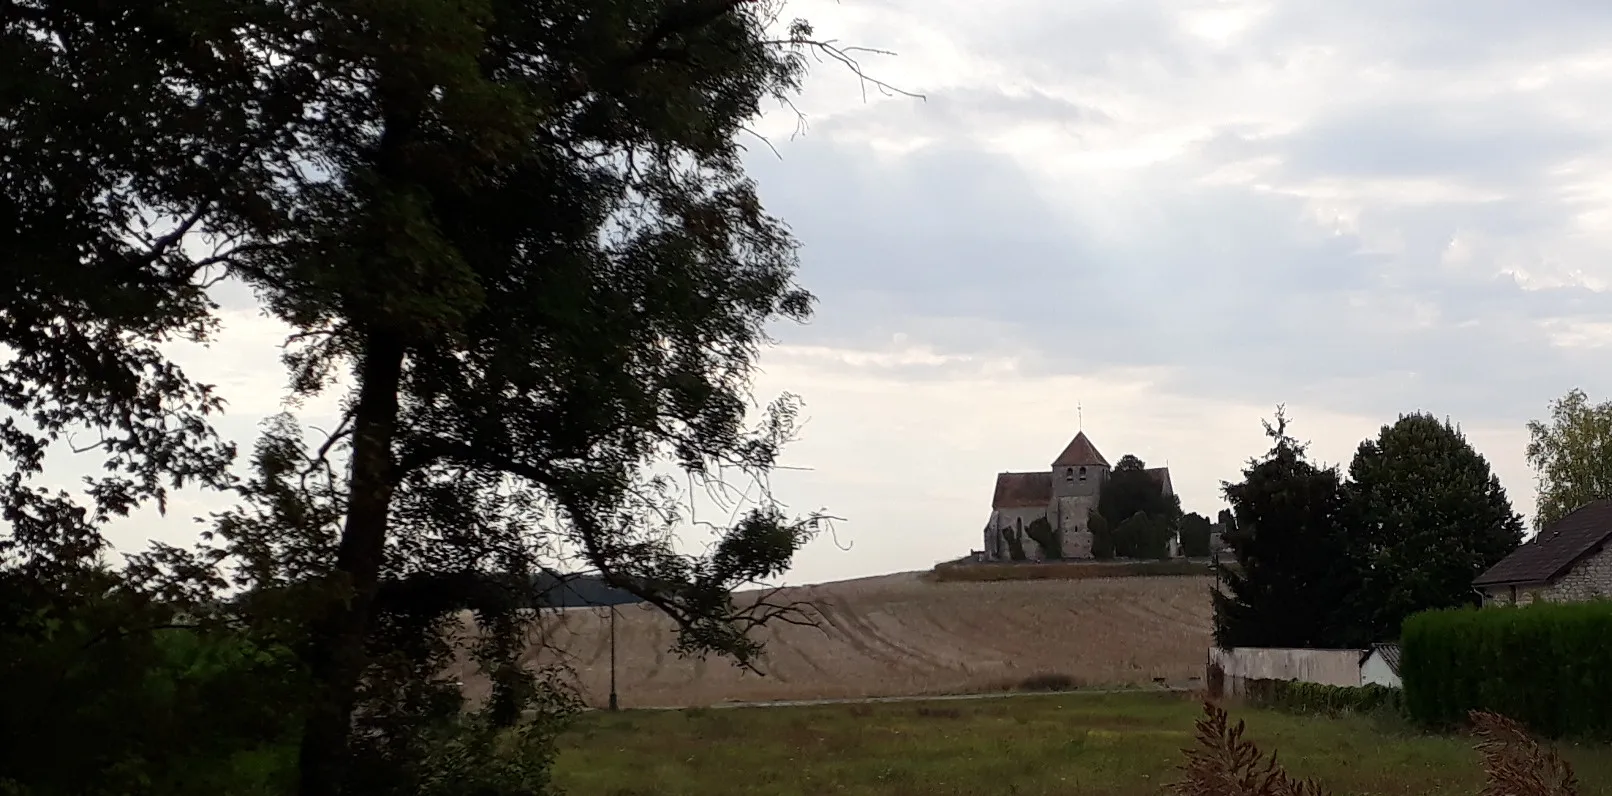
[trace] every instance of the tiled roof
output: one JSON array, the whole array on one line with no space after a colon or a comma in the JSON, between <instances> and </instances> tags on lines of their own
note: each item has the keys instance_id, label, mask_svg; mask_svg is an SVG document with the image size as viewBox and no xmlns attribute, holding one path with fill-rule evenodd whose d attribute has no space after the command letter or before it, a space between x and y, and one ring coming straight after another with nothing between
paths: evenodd
<instances>
[{"instance_id":1,"label":"tiled roof","mask_svg":"<svg viewBox=\"0 0 1612 796\"><path fill-rule=\"evenodd\" d=\"M1474 586L1488 586L1550 583L1565 574L1578 562L1602 547L1612 536L1612 500L1597 500L1582 506L1542 531L1475 579Z\"/></svg>"},{"instance_id":2,"label":"tiled roof","mask_svg":"<svg viewBox=\"0 0 1612 796\"><path fill-rule=\"evenodd\" d=\"M992 509L1023 508L1044 508L1051 502L1052 490L1051 472L1046 471L1023 473L1004 472L997 475Z\"/></svg>"},{"instance_id":3,"label":"tiled roof","mask_svg":"<svg viewBox=\"0 0 1612 796\"><path fill-rule=\"evenodd\" d=\"M1077 433L1075 437L1057 458L1052 463L1052 467L1085 466L1100 466L1106 468L1110 466L1108 462L1090 441L1082 431Z\"/></svg>"},{"instance_id":4,"label":"tiled roof","mask_svg":"<svg viewBox=\"0 0 1612 796\"><path fill-rule=\"evenodd\" d=\"M1400 674L1401 651L1398 644L1374 644L1371 648L1371 652L1378 654L1396 676Z\"/></svg>"},{"instance_id":5,"label":"tiled roof","mask_svg":"<svg viewBox=\"0 0 1612 796\"><path fill-rule=\"evenodd\" d=\"M1173 495L1173 485L1168 467L1159 467L1157 468L1149 468L1144 471L1154 479L1161 487L1166 496Z\"/></svg>"}]
</instances>

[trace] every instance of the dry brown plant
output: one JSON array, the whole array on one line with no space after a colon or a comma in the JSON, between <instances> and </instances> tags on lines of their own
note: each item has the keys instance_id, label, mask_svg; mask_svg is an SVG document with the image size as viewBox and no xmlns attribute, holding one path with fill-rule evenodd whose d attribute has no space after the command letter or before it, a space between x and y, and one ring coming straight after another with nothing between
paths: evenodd
<instances>
[{"instance_id":1,"label":"dry brown plant","mask_svg":"<svg viewBox=\"0 0 1612 796\"><path fill-rule=\"evenodd\" d=\"M1473 710L1469 717L1480 740L1478 747L1487 781L1481 796L1578 796L1577 782L1571 767L1554 751L1541 747L1517 722L1497 714Z\"/></svg>"},{"instance_id":2,"label":"dry brown plant","mask_svg":"<svg viewBox=\"0 0 1612 796\"><path fill-rule=\"evenodd\" d=\"M1196 747L1183 750L1187 760L1181 768L1186 776L1174 786L1174 792L1182 796L1325 796L1325 791L1314 780L1298 780L1289 775L1279 763L1275 754L1266 755L1251 741L1244 738L1245 724L1240 720L1231 726L1226 711L1213 703L1205 702L1205 716L1196 722Z\"/></svg>"},{"instance_id":3,"label":"dry brown plant","mask_svg":"<svg viewBox=\"0 0 1612 796\"><path fill-rule=\"evenodd\" d=\"M1178 796L1324 796L1325 791L1315 780L1299 780L1286 773L1274 753L1267 755L1244 736L1245 724L1240 720L1232 726L1225 710L1207 701L1204 706L1205 716L1196 722L1196 747L1185 749L1184 777L1172 787ZM1481 796L1578 796L1577 780L1570 766L1553 750L1541 746L1515 721L1494 713L1473 710L1470 715L1486 780Z\"/></svg>"}]
</instances>

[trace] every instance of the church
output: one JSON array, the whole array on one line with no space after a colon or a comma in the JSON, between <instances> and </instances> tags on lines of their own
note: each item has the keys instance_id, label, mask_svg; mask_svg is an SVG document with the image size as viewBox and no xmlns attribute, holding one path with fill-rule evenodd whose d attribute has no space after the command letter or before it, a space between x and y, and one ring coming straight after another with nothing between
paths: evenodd
<instances>
[{"instance_id":1,"label":"church","mask_svg":"<svg viewBox=\"0 0 1612 796\"><path fill-rule=\"evenodd\" d=\"M1111 469L1109 463L1081 430L1045 470L1030 472L1002 472L997 476L990 518L984 530L984 561L1004 561L1018 558L1012 548L1020 546L1025 560L1043 560L1048 557L1030 531L1033 522L1042 521L1058 535L1064 558L1085 559L1092 557L1092 539L1088 519L1096 510L1101 487ZM1168 467L1146 469L1167 495L1174 495Z\"/></svg>"}]
</instances>

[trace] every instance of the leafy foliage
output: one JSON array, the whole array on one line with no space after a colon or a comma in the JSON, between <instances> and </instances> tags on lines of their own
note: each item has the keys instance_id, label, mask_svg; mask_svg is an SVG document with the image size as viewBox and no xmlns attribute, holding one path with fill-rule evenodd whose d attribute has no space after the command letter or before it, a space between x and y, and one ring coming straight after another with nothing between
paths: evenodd
<instances>
[{"instance_id":1,"label":"leafy foliage","mask_svg":"<svg viewBox=\"0 0 1612 796\"><path fill-rule=\"evenodd\" d=\"M1410 414L1383 428L1376 439L1361 443L1350 467L1350 528L1364 579L1352 602L1358 643L1397 639L1403 619L1420 610L1477 604L1471 586L1473 579L1515 549L1523 536L1523 524L1485 458L1474 451L1462 433L1449 423L1425 414Z\"/></svg>"},{"instance_id":2,"label":"leafy foliage","mask_svg":"<svg viewBox=\"0 0 1612 796\"><path fill-rule=\"evenodd\" d=\"M1088 530L1092 536L1092 557L1099 560L1105 560L1114 558L1116 554L1116 542L1114 532L1102 514L1093 511L1088 519Z\"/></svg>"},{"instance_id":3,"label":"leafy foliage","mask_svg":"<svg viewBox=\"0 0 1612 796\"><path fill-rule=\"evenodd\" d=\"M1537 503L1533 522L1536 530L1543 529L1585 504L1600 499L1612 498L1612 400L1593 405L1582 390L1575 389L1552 404L1550 421L1529 421L1530 441L1526 450L1527 457L1537 476Z\"/></svg>"},{"instance_id":4,"label":"leafy foliage","mask_svg":"<svg viewBox=\"0 0 1612 796\"><path fill-rule=\"evenodd\" d=\"M1004 526L1001 532L1002 539L1007 546L1010 559L1014 561L1026 561L1027 557L1023 544L1024 535L1017 525Z\"/></svg>"},{"instance_id":5,"label":"leafy foliage","mask_svg":"<svg viewBox=\"0 0 1612 796\"><path fill-rule=\"evenodd\" d=\"M1138 511L1113 530L1116 557L1142 559L1169 559L1169 544L1172 534L1163 519Z\"/></svg>"},{"instance_id":6,"label":"leafy foliage","mask_svg":"<svg viewBox=\"0 0 1612 796\"><path fill-rule=\"evenodd\" d=\"M1522 607L1448 609L1417 614L1406 621L1402 638L1402 670L1407 710L1414 719L1433 726L1453 726L1464 720L1473 709L1502 713L1547 736L1577 735L1612 738L1612 651L1604 641L1612 632L1612 601L1584 603L1537 603Z\"/></svg>"},{"instance_id":7,"label":"leafy foliage","mask_svg":"<svg viewBox=\"0 0 1612 796\"><path fill-rule=\"evenodd\" d=\"M1370 713L1382 710L1398 711L1402 709L1403 693L1402 689L1373 684L1358 686L1338 686L1289 680L1251 679L1244 683L1248 701L1260 706L1298 714L1335 716L1346 713Z\"/></svg>"},{"instance_id":8,"label":"leafy foliage","mask_svg":"<svg viewBox=\"0 0 1612 796\"><path fill-rule=\"evenodd\" d=\"M1162 484L1147 472L1145 463L1136 456L1128 454L1120 459L1103 483L1100 492L1097 511L1103 518L1112 535L1113 555L1118 557L1155 559L1168 557L1169 540L1174 536L1181 514L1179 497L1165 494Z\"/></svg>"},{"instance_id":9,"label":"leafy foliage","mask_svg":"<svg viewBox=\"0 0 1612 796\"><path fill-rule=\"evenodd\" d=\"M1188 513L1181 518L1179 534L1182 555L1186 557L1200 558L1210 556L1212 525L1207 518L1196 513Z\"/></svg>"},{"instance_id":10,"label":"leafy foliage","mask_svg":"<svg viewBox=\"0 0 1612 796\"><path fill-rule=\"evenodd\" d=\"M1026 536L1035 541L1040 548L1044 557L1053 560L1063 559L1063 555L1061 534L1054 530L1048 520L1044 518L1037 518L1027 525L1024 532Z\"/></svg>"},{"instance_id":11,"label":"leafy foliage","mask_svg":"<svg viewBox=\"0 0 1612 796\"><path fill-rule=\"evenodd\" d=\"M13 288L0 298L0 399L13 416L0 421L6 568L34 586L59 586L96 563L102 524L187 482L237 490L242 500L194 552L159 546L131 563L128 584L211 626L241 624L252 639L293 650L312 685L282 714L302 718L298 789L309 795L355 788L433 792L457 776L489 793L543 788L535 773L511 769L495 786L464 767L490 771L491 735L520 712L552 692L516 666L523 619L511 584L529 583L539 553L573 555L678 621L678 651L754 661L761 649L748 630L788 606L734 607L733 588L779 575L820 519L790 517L766 497L693 557L674 545L683 499L655 467L668 464L715 488L730 475L763 480L792 433L796 401L786 395L748 427L749 375L773 319L807 317L813 298L794 284L795 240L761 206L736 140L764 102L796 92L812 50L855 64L799 21L775 30L776 4L734 0L532 4L516 0L335 4L235 0L169 5L20 3L7 6L0 69L31 78L0 84L0 161L7 180L0 231ZM344 391L342 424L316 447L291 417L271 421L254 453L252 476L239 482L228 471L234 452L207 425L222 401L163 358L161 344L178 336L202 341L217 323L209 288L226 280L293 331L285 357L293 396ZM31 488L49 445L88 427L112 475L91 482L88 503ZM460 609L476 616L474 655L498 684L487 712L460 722L452 689L438 677ZM225 609L216 596L229 587L243 595Z\"/></svg>"},{"instance_id":12,"label":"leafy foliage","mask_svg":"<svg viewBox=\"0 0 1612 796\"><path fill-rule=\"evenodd\" d=\"M1348 647L1350 631L1337 610L1354 590L1359 574L1341 518L1347 500L1336 469L1317 467L1306 459L1303 445L1288 435L1286 413L1278 407L1275 424L1264 423L1273 446L1264 458L1250 463L1241 482L1224 486L1225 495L1236 514L1237 530L1223 537L1239 565L1235 569L1223 563L1217 569L1224 588L1213 593L1215 642L1222 647Z\"/></svg>"},{"instance_id":13,"label":"leafy foliage","mask_svg":"<svg viewBox=\"0 0 1612 796\"><path fill-rule=\"evenodd\" d=\"M0 675L6 685L0 727L8 741L0 750L0 791L41 796L151 794L285 793L292 785L298 702L306 684L292 651L259 644L247 636L221 627L192 627L170 609L129 587L110 572L88 572L71 582L58 580L47 586L13 571L0 574Z\"/></svg>"}]
</instances>

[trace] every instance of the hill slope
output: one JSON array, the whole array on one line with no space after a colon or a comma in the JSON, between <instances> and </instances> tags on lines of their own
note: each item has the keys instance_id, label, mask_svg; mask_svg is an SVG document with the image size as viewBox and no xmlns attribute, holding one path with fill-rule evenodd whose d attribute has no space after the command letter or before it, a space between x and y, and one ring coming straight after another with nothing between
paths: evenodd
<instances>
[{"instance_id":1,"label":"hill slope","mask_svg":"<svg viewBox=\"0 0 1612 796\"><path fill-rule=\"evenodd\" d=\"M768 648L763 677L739 670L723 660L698 661L678 658L667 651L673 635L670 621L654 610L634 605L617 607L617 683L623 707L708 705L721 702L962 693L1006 689L1036 674L1063 674L1089 686L1147 683L1158 677L1175 684L1201 676L1210 636L1210 577L1143 577L974 583L932 583L909 573L790 589L779 598L811 601L823 614L819 628L781 624L762 631ZM567 662L590 703L603 705L609 690L608 609L576 607L547 616L528 653L530 663ZM467 676L467 689L473 698L485 692L485 683Z\"/></svg>"}]
</instances>

